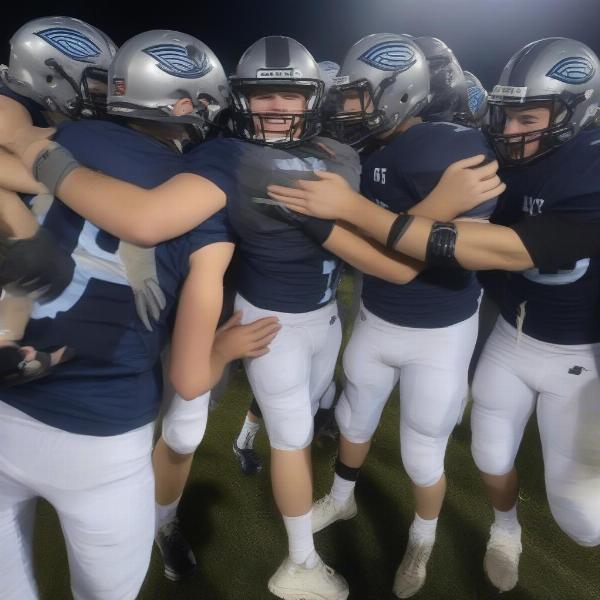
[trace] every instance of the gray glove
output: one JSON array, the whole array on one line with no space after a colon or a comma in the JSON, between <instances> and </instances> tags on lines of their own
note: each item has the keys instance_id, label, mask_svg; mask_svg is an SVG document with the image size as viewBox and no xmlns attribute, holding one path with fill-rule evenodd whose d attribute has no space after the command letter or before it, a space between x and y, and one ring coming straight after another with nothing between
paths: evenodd
<instances>
[{"instance_id":1,"label":"gray glove","mask_svg":"<svg viewBox=\"0 0 600 600\"><path fill-rule=\"evenodd\" d=\"M148 331L153 331L149 318L156 322L160 316L160 311L166 307L166 300L158 282L155 257L155 248L145 248L121 241L118 250L119 256L124 265L128 282L133 291L135 300L137 314Z\"/></svg>"}]
</instances>

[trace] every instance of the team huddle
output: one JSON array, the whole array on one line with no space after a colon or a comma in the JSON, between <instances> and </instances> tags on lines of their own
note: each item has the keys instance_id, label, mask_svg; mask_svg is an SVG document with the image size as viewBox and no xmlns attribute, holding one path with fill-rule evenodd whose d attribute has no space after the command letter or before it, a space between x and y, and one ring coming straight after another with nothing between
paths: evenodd
<instances>
[{"instance_id":1,"label":"team huddle","mask_svg":"<svg viewBox=\"0 0 600 600\"><path fill-rule=\"evenodd\" d=\"M118 47L99 29L70 17L49 17L28 22L11 37L9 64L0 66L0 322L0 588L6 600L38 599L32 551L36 498L43 497L55 508L65 537L73 597L79 600L133 600L140 591L156 541L168 579L192 576L197 563L176 516L195 452L205 433L209 407L226 387L230 365L241 359L254 397L233 450L246 474L262 468L252 446L262 419L269 439L272 491L286 530L290 552L267 582L270 593L285 600L345 600L350 593L346 580L323 562L315 548L315 533L358 512L354 491L385 405L397 384L399 389L401 461L412 483L415 514L391 589L398 598L412 598L423 586L446 490L444 460L449 437L464 412L469 391L468 372L477 337L481 295L498 305L499 316L479 358L471 388L472 454L495 514L482 564L491 583L502 592L517 586L521 543L515 461L526 424L535 410L541 439L548 504L559 527L580 546L600 546L600 234L600 128L595 127L600 99L600 61L586 45L563 37L533 41L513 55L489 94L440 39L402 34L372 34L353 44L341 64L317 62L301 43L284 36L263 37L247 49L229 78L212 50L192 35L162 29L140 33ZM314 503L310 443L323 425L339 430L339 448L330 492ZM341 357L342 328L335 293L345 264L354 269L357 298L350 339ZM338 398L333 373L340 357L345 381Z\"/></svg>"}]
</instances>

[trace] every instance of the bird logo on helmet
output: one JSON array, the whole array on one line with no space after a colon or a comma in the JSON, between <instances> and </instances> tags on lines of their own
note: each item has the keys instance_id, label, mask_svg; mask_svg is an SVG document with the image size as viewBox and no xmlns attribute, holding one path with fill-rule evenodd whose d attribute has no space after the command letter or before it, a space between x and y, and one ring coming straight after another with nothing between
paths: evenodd
<instances>
[{"instance_id":1,"label":"bird logo on helmet","mask_svg":"<svg viewBox=\"0 0 600 600\"><path fill-rule=\"evenodd\" d=\"M414 38L401 34L384 34L368 35L353 45L346 55L339 73L329 91L323 108L324 124L329 134L340 141L359 147L367 140L392 129L410 117L418 115L428 101L430 88L428 66L424 54L414 42Z\"/></svg>"},{"instance_id":2,"label":"bird logo on helmet","mask_svg":"<svg viewBox=\"0 0 600 600\"><path fill-rule=\"evenodd\" d=\"M50 112L62 113L69 118L102 116L105 111L107 87L107 73L109 65L116 52L116 46L107 35L96 28L80 20L68 17L44 17L30 21L17 30L10 40L10 55L8 65L2 65L1 78L9 89L36 102Z\"/></svg>"},{"instance_id":3,"label":"bird logo on helmet","mask_svg":"<svg viewBox=\"0 0 600 600\"><path fill-rule=\"evenodd\" d=\"M153 30L136 35L123 44L112 63L109 72L111 87L107 100L109 114L127 117L171 123L178 126L192 125L194 136L203 138L215 132L217 120L228 104L228 90L227 79L219 60L206 44L190 35L170 30ZM173 114L173 107L180 99L190 99L194 110L179 117Z\"/></svg>"}]
</instances>

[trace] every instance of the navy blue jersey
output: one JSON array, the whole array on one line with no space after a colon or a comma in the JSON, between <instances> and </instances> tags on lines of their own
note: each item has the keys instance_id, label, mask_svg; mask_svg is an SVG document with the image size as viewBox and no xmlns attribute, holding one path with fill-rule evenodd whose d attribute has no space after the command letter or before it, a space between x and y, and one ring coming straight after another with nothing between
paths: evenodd
<instances>
[{"instance_id":1,"label":"navy blue jersey","mask_svg":"<svg viewBox=\"0 0 600 600\"><path fill-rule=\"evenodd\" d=\"M260 207L270 202L265 189L270 182L291 185L294 179L314 178L314 171L322 170L339 173L357 188L360 170L358 156L354 150L333 140L318 138L285 150L232 139L217 140L201 146L188 156L201 156L208 151L218 161L234 173L238 184L237 193L227 205L229 220L237 235L238 260L237 283L239 293L255 306L279 312L302 313L315 310L334 299L341 267L341 261L308 236L298 224L286 222L265 213Z\"/></svg>"},{"instance_id":2,"label":"navy blue jersey","mask_svg":"<svg viewBox=\"0 0 600 600\"><path fill-rule=\"evenodd\" d=\"M449 123L433 122L415 125L395 138L390 144L370 155L364 165L361 181L361 193L376 203L396 213L406 211L419 202L436 186L444 171L452 162L483 153L489 160L495 157L480 130ZM362 295L364 304L367 309L388 322L403 326L419 328L433 328L449 326L466 319L476 312L480 289L474 274L458 269L441 269L427 268L409 283L404 285L393 284L371 276L365 276ZM488 217L495 206L495 200L466 215L471 216Z\"/></svg>"},{"instance_id":3,"label":"navy blue jersey","mask_svg":"<svg viewBox=\"0 0 600 600\"><path fill-rule=\"evenodd\" d=\"M508 274L503 295L501 311L506 320L517 327L517 317L521 316L523 332L534 338L551 343L569 345L600 342L600 257L581 259L574 264L567 264L557 272L542 272L534 268L521 273ZM507 225L546 213L562 213L588 220L600 221L600 129L584 131L549 155L541 158L528 165L507 169L500 175L508 186L493 216L494 222Z\"/></svg>"},{"instance_id":4,"label":"navy blue jersey","mask_svg":"<svg viewBox=\"0 0 600 600\"><path fill-rule=\"evenodd\" d=\"M73 281L55 301L36 306L22 342L43 351L67 345L76 351L75 358L55 368L49 376L29 384L0 390L1 399L45 423L71 432L93 435L116 435L152 421L156 417L160 396L159 354L168 335L172 314L181 285L188 272L190 255L207 244L231 240L223 210L189 233L156 246L157 273L167 304L152 332L147 331L137 316L133 294L127 282L123 265L118 253L119 240L80 217L59 201L54 201L43 218L44 225L53 231L59 241L72 255L76 263ZM79 121L62 125L56 139L86 166L146 188L151 188L186 170L185 158L154 139L134 130L113 123L94 121ZM220 184L219 178L211 178L216 185Z\"/></svg>"},{"instance_id":5,"label":"navy blue jersey","mask_svg":"<svg viewBox=\"0 0 600 600\"><path fill-rule=\"evenodd\" d=\"M51 125L45 115L45 108L41 105L34 101L13 91L5 85L5 83L0 80L0 95L8 97L17 101L25 108L26 108L30 115L34 126L41 127L47 127Z\"/></svg>"}]
</instances>

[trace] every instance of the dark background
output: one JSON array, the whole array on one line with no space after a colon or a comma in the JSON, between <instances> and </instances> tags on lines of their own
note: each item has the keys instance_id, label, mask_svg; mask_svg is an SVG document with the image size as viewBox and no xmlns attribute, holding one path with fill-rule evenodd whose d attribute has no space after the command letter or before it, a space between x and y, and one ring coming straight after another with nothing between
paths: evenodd
<instances>
[{"instance_id":1,"label":"dark background","mask_svg":"<svg viewBox=\"0 0 600 600\"><path fill-rule=\"evenodd\" d=\"M495 83L503 66L512 54L526 43L543 37L556 36L572 37L587 44L600 55L600 0L262 0L213 0L209 1L171 0L140 4L121 2L69 2L19 3L12 1L10 13L5 9L0 20L0 61L6 62L9 36L22 24L32 18L54 14L78 17L102 29L119 45L136 33L153 28L174 29L195 35L210 46L220 58L229 73L244 50L259 37L274 34L290 35L306 45L317 60L331 59L340 62L349 46L366 34L381 32L409 33L415 35L431 35L441 38L454 50L464 68L473 71L488 88Z\"/></svg>"}]
</instances>

